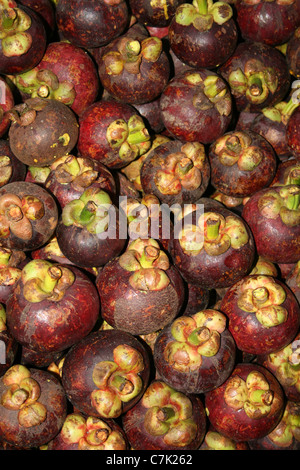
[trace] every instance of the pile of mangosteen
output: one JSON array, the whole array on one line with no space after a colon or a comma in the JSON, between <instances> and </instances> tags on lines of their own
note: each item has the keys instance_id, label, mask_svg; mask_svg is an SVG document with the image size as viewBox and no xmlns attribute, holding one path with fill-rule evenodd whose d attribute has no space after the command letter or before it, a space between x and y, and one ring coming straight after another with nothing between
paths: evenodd
<instances>
[{"instance_id":1,"label":"pile of mangosteen","mask_svg":"<svg viewBox=\"0 0 300 470\"><path fill-rule=\"evenodd\" d=\"M300 450L300 0L164 0L0 0L0 450L127 450L131 451L252 450Z\"/></svg>"}]
</instances>

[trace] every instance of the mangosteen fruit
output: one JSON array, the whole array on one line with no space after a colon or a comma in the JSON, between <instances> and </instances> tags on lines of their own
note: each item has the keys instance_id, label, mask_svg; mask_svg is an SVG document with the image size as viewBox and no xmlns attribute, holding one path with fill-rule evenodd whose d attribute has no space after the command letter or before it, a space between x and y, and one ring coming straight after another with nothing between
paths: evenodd
<instances>
[{"instance_id":1,"label":"mangosteen fruit","mask_svg":"<svg viewBox=\"0 0 300 470\"><path fill-rule=\"evenodd\" d=\"M239 43L233 53L226 62L218 68L218 72L229 85L237 111L240 112L244 110L251 111L258 111L265 107L274 105L280 101L284 100L290 86L290 75L285 57L277 48L259 42L247 41Z\"/></svg>"},{"instance_id":2,"label":"mangosteen fruit","mask_svg":"<svg viewBox=\"0 0 300 470\"><path fill-rule=\"evenodd\" d=\"M17 181L7 184L0 188L0 245L5 248L23 251L30 251L38 248L48 241L54 233L58 220L58 208L56 202L51 194L42 187L35 183L20 181Z\"/></svg>"},{"instance_id":3,"label":"mangosteen fruit","mask_svg":"<svg viewBox=\"0 0 300 470\"><path fill-rule=\"evenodd\" d=\"M233 9L229 2L221 1L216 4L207 0L195 0L191 3L183 3L178 6L169 26L168 37L171 49L179 59L191 67L213 69L219 66L229 58L234 51L236 47L238 39L238 30L233 15Z\"/></svg>"},{"instance_id":4,"label":"mangosteen fruit","mask_svg":"<svg viewBox=\"0 0 300 470\"><path fill-rule=\"evenodd\" d=\"M1 170L0 175L0 187L12 182L17 181L24 181L26 177L27 169L26 165L19 160L13 153L10 147L9 140L5 139L0 139L0 166Z\"/></svg>"},{"instance_id":5,"label":"mangosteen fruit","mask_svg":"<svg viewBox=\"0 0 300 470\"><path fill-rule=\"evenodd\" d=\"M241 350L247 353L258 354L267 354L278 351L289 344L295 337L298 331L300 324L300 310L299 305L294 295L286 285L278 279L268 275L250 275L244 277L233 285L228 288L221 302L220 309L229 319L228 327L235 340L237 347Z\"/></svg>"},{"instance_id":6,"label":"mangosteen fruit","mask_svg":"<svg viewBox=\"0 0 300 470\"><path fill-rule=\"evenodd\" d=\"M275 175L277 166L277 158L272 146L262 136L255 132L247 130L243 131L231 131L218 138L210 147L208 155L211 171L211 184L218 190L226 195L239 198L243 198L249 196L259 190L270 185Z\"/></svg>"},{"instance_id":7,"label":"mangosteen fruit","mask_svg":"<svg viewBox=\"0 0 300 470\"><path fill-rule=\"evenodd\" d=\"M196 395L189 395L178 391L161 380L154 380L150 384L137 404L125 413L122 417L122 425L131 446L135 450L161 450L166 451L172 450L179 451L194 450L198 448L202 442L205 434L206 426L206 418L204 408L200 397Z\"/></svg>"},{"instance_id":8,"label":"mangosteen fruit","mask_svg":"<svg viewBox=\"0 0 300 470\"><path fill-rule=\"evenodd\" d=\"M279 383L272 373L260 365L249 363L238 363L229 377L222 385L205 394L205 407L209 421L216 431L237 442L246 441L262 438L271 432L279 423L283 415L285 404L285 397Z\"/></svg>"},{"instance_id":9,"label":"mangosteen fruit","mask_svg":"<svg viewBox=\"0 0 300 470\"><path fill-rule=\"evenodd\" d=\"M252 234L247 224L240 216L217 201L207 198L200 198L197 203L179 213L174 224L174 236L172 257L175 265L185 280L207 289L227 288L249 273L252 269L255 257L255 246Z\"/></svg>"},{"instance_id":10,"label":"mangosteen fruit","mask_svg":"<svg viewBox=\"0 0 300 470\"><path fill-rule=\"evenodd\" d=\"M102 85L109 95L122 102L134 105L148 103L158 98L169 81L171 68L169 58L163 47L163 43L161 39L155 36L150 36L143 38L136 38L126 33L103 47L101 57L98 61L98 72Z\"/></svg>"},{"instance_id":11,"label":"mangosteen fruit","mask_svg":"<svg viewBox=\"0 0 300 470\"><path fill-rule=\"evenodd\" d=\"M151 150L143 162L140 172L140 178L143 192L147 194L154 194L161 202L169 205L176 204L182 205L196 202L204 193L208 187L210 179L210 167L208 158L206 155L204 145L198 142L184 142L177 140L171 140Z\"/></svg>"},{"instance_id":12,"label":"mangosteen fruit","mask_svg":"<svg viewBox=\"0 0 300 470\"><path fill-rule=\"evenodd\" d=\"M168 83L161 95L160 103L162 118L166 129L173 138L183 141L198 142L205 144L211 143L223 134L227 130L232 118L232 98L227 84L222 77L214 72L204 68L200 69L189 69L173 77Z\"/></svg>"},{"instance_id":13,"label":"mangosteen fruit","mask_svg":"<svg viewBox=\"0 0 300 470\"><path fill-rule=\"evenodd\" d=\"M230 375L235 365L236 349L234 340L227 328L227 317L222 313L213 309L206 309L189 316L181 315L161 331L154 344L154 362L158 376L175 389L184 393L198 394L205 393L222 384Z\"/></svg>"},{"instance_id":14,"label":"mangosteen fruit","mask_svg":"<svg viewBox=\"0 0 300 470\"><path fill-rule=\"evenodd\" d=\"M245 203L242 212L242 216L250 228L254 237L257 253L272 262L279 264L296 263L300 258L300 228L299 219L300 215L299 198L300 190L299 185L295 184L272 186L264 188L251 195Z\"/></svg>"},{"instance_id":15,"label":"mangosteen fruit","mask_svg":"<svg viewBox=\"0 0 300 470\"><path fill-rule=\"evenodd\" d=\"M130 17L127 2L124 0L60 0L56 6L56 21L58 30L64 38L69 42L85 49L100 47L110 42L121 34L128 25Z\"/></svg>"},{"instance_id":16,"label":"mangosteen fruit","mask_svg":"<svg viewBox=\"0 0 300 470\"><path fill-rule=\"evenodd\" d=\"M72 451L79 450L108 450L112 451L121 450L128 450L128 444L126 436L120 425L112 419L102 419L98 417L90 416L86 416L81 413L74 412L68 414L58 435L44 446L42 450L68 450Z\"/></svg>"},{"instance_id":17,"label":"mangosteen fruit","mask_svg":"<svg viewBox=\"0 0 300 470\"><path fill-rule=\"evenodd\" d=\"M72 265L62 265L42 259L36 259L27 263L22 270L21 276L13 292L6 304L7 325L12 334L20 344L35 351L48 352L62 351L68 348L91 332L99 317L99 297L93 282L86 273Z\"/></svg>"},{"instance_id":18,"label":"mangosteen fruit","mask_svg":"<svg viewBox=\"0 0 300 470\"><path fill-rule=\"evenodd\" d=\"M300 372L299 368L300 362L300 333L298 333L293 340L283 348L271 353L257 356L257 362L271 371L281 385L288 400L295 402L300 402Z\"/></svg>"},{"instance_id":19,"label":"mangosteen fruit","mask_svg":"<svg viewBox=\"0 0 300 470\"><path fill-rule=\"evenodd\" d=\"M96 102L88 107L82 114L79 119L79 134L77 148L80 155L98 160L110 169L119 169L124 167L131 162L148 151L151 145L150 136L143 119L139 116L137 111L128 103L122 103L112 99L108 99Z\"/></svg>"},{"instance_id":20,"label":"mangosteen fruit","mask_svg":"<svg viewBox=\"0 0 300 470\"><path fill-rule=\"evenodd\" d=\"M97 187L91 186L84 191L80 197L72 200L64 206L56 230L57 241L60 249L65 256L76 265L89 268L103 266L109 261L118 256L124 248L127 240L127 231L123 236L121 226L123 225L121 220L122 216L117 206L114 205L108 193Z\"/></svg>"},{"instance_id":21,"label":"mangosteen fruit","mask_svg":"<svg viewBox=\"0 0 300 470\"><path fill-rule=\"evenodd\" d=\"M300 404L291 401L287 401L282 418L274 430L265 436L259 439L249 441L250 450L300 450L300 441L299 437L300 425Z\"/></svg>"},{"instance_id":22,"label":"mangosteen fruit","mask_svg":"<svg viewBox=\"0 0 300 470\"><path fill-rule=\"evenodd\" d=\"M0 47L0 73L6 75L25 72L36 66L42 58L46 48L47 40L46 31L42 20L34 10L13 0L4 0L1 2L0 17L1 32Z\"/></svg>"},{"instance_id":23,"label":"mangosteen fruit","mask_svg":"<svg viewBox=\"0 0 300 470\"><path fill-rule=\"evenodd\" d=\"M9 130L9 142L12 151L19 160L27 165L43 167L52 163L58 158L71 152L77 143L78 135L78 123L75 113L65 104L55 99L40 98L36 96L14 106L9 115L12 120Z\"/></svg>"},{"instance_id":24,"label":"mangosteen fruit","mask_svg":"<svg viewBox=\"0 0 300 470\"><path fill-rule=\"evenodd\" d=\"M114 419L119 417L138 402L147 387L150 373L150 361L148 353L141 341L130 334L120 330L112 329L108 330L99 330L90 334L72 347L67 353L63 362L61 375L63 387L68 398L75 408L86 415L107 419Z\"/></svg>"},{"instance_id":25,"label":"mangosteen fruit","mask_svg":"<svg viewBox=\"0 0 300 470\"><path fill-rule=\"evenodd\" d=\"M146 334L154 332L162 328L172 321L179 313L184 301L184 285L181 276L176 268L171 264L168 254L162 249L157 241L151 238L142 239L138 238L130 243L122 255L107 263L99 273L96 279L96 285L100 296L101 306L101 316L112 327L126 331L134 335Z\"/></svg>"},{"instance_id":26,"label":"mangosteen fruit","mask_svg":"<svg viewBox=\"0 0 300 470\"><path fill-rule=\"evenodd\" d=\"M15 364L7 370L0 380L0 390L1 400L0 407L1 411L0 416L0 434L2 439L12 445L19 446L23 448L35 448L45 444L55 437L61 429L67 414L67 402L65 392L59 380L54 375L47 371L36 368L28 368L20 364Z\"/></svg>"},{"instance_id":27,"label":"mangosteen fruit","mask_svg":"<svg viewBox=\"0 0 300 470\"><path fill-rule=\"evenodd\" d=\"M288 42L294 31L299 26L300 16L299 10L297 7L297 0L290 0L286 2L262 0L238 0L235 2L236 14L237 12L236 20L242 36L245 41L255 41L273 46L281 45Z\"/></svg>"},{"instance_id":28,"label":"mangosteen fruit","mask_svg":"<svg viewBox=\"0 0 300 470\"><path fill-rule=\"evenodd\" d=\"M114 177L107 167L103 164L96 160L88 157L77 156L69 154L61 157L49 166L49 173L44 182L45 188L51 192L59 203L60 207L63 208L69 202L80 197L87 188L92 186L100 188L106 192L113 198L116 194L116 185Z\"/></svg>"}]
</instances>

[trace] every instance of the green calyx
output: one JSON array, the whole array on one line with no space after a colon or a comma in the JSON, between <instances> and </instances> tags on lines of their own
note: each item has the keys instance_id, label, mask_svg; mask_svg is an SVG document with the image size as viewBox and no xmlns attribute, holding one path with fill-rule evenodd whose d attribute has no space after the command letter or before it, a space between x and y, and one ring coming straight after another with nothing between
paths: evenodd
<instances>
[{"instance_id":1,"label":"green calyx","mask_svg":"<svg viewBox=\"0 0 300 470\"><path fill-rule=\"evenodd\" d=\"M228 3L219 1L215 2L212 0L193 0L192 4L183 3L176 9L175 19L178 24L185 26L193 25L198 31L205 31L210 30L214 22L221 25L230 20L233 14L233 11L231 7Z\"/></svg>"},{"instance_id":2,"label":"green calyx","mask_svg":"<svg viewBox=\"0 0 300 470\"><path fill-rule=\"evenodd\" d=\"M258 59L250 59L245 65L243 71L239 68L231 72L228 78L228 81L233 94L238 94L245 95L250 103L257 105L261 104L266 100L270 93L274 93L278 86L278 79L274 70L270 67L266 68Z\"/></svg>"},{"instance_id":3,"label":"green calyx","mask_svg":"<svg viewBox=\"0 0 300 470\"><path fill-rule=\"evenodd\" d=\"M238 307L243 311L255 313L257 320L266 328L270 328L284 323L287 319L288 315L288 311L283 305L286 298L286 293L282 286L276 282L273 277L266 275L258 275L256 276L249 276L245 281L241 287L240 294L237 301Z\"/></svg>"},{"instance_id":4,"label":"green calyx","mask_svg":"<svg viewBox=\"0 0 300 470\"><path fill-rule=\"evenodd\" d=\"M124 36L125 37L120 38L117 45L116 50L111 50L104 55L102 59L104 63L107 75L119 75L125 71L128 73L135 75L139 73L142 61L155 62L160 58L163 48L162 42L160 38L153 36L144 39L140 41L139 40Z\"/></svg>"},{"instance_id":5,"label":"green calyx","mask_svg":"<svg viewBox=\"0 0 300 470\"><path fill-rule=\"evenodd\" d=\"M109 211L112 205L111 199L106 192L97 188L90 187L84 191L80 198L69 202L63 209L62 214L62 223L67 226L76 225L82 228L86 228L91 233L96 234L100 234L106 231L108 227L110 218Z\"/></svg>"},{"instance_id":6,"label":"green calyx","mask_svg":"<svg viewBox=\"0 0 300 470\"><path fill-rule=\"evenodd\" d=\"M131 271L132 273L129 279L129 282L132 288L136 290L149 291L156 291L164 289L169 285L170 280L166 271L170 266L167 254L161 250L157 241L151 238L145 239L138 238L130 243L126 251L120 256L119 261L120 266L127 271Z\"/></svg>"},{"instance_id":7,"label":"green calyx","mask_svg":"<svg viewBox=\"0 0 300 470\"><path fill-rule=\"evenodd\" d=\"M144 426L147 432L152 436L162 436L164 441L168 445L172 445L178 447L186 445L192 442L196 435L197 429L196 423L193 418L193 408L190 399L184 394L177 391L162 381L155 381L150 384L142 398L142 404L146 409L144 421Z\"/></svg>"},{"instance_id":8,"label":"green calyx","mask_svg":"<svg viewBox=\"0 0 300 470\"><path fill-rule=\"evenodd\" d=\"M244 410L244 411L248 417L256 420L267 416L271 410L274 397L274 393L270 388L269 384L265 377L261 372L254 370L248 374L248 375L245 381L238 376L234 376L229 379L224 394L224 398L227 405L235 410Z\"/></svg>"},{"instance_id":9,"label":"green calyx","mask_svg":"<svg viewBox=\"0 0 300 470\"><path fill-rule=\"evenodd\" d=\"M220 348L221 334L226 329L226 317L222 313L212 309L207 309L190 316L181 316L174 321L171 326L171 332L174 339L167 344L164 353L165 360L175 369L181 372L187 372L199 369L202 363L203 357L211 357L216 355Z\"/></svg>"},{"instance_id":10,"label":"green calyx","mask_svg":"<svg viewBox=\"0 0 300 470\"><path fill-rule=\"evenodd\" d=\"M300 199L300 189L298 185L292 184L284 186L271 188L270 190L265 192L260 198L258 202L258 208L261 214L266 218L275 219L279 216L284 224L292 227L298 225L300 221L300 209L299 205Z\"/></svg>"},{"instance_id":11,"label":"green calyx","mask_svg":"<svg viewBox=\"0 0 300 470\"><path fill-rule=\"evenodd\" d=\"M23 55L30 49L32 42L32 38L28 31L31 26L31 17L21 9L8 6L0 9L0 38L2 45L2 53L7 57L11 57Z\"/></svg>"},{"instance_id":12,"label":"green calyx","mask_svg":"<svg viewBox=\"0 0 300 470\"><path fill-rule=\"evenodd\" d=\"M31 261L22 269L21 278L23 285L23 294L27 302L36 303L46 299L54 301L59 301L64 295L66 291L75 281L75 276L71 270L67 268L46 260L37 259Z\"/></svg>"},{"instance_id":13,"label":"green calyx","mask_svg":"<svg viewBox=\"0 0 300 470\"><path fill-rule=\"evenodd\" d=\"M206 212L199 217L197 225L186 224L179 234L179 242L184 252L193 256L199 254L203 248L208 255L215 256L220 255L231 248L238 249L248 243L249 237L246 227L241 219L233 215L231 215L225 218L220 214L216 212Z\"/></svg>"},{"instance_id":14,"label":"green calyx","mask_svg":"<svg viewBox=\"0 0 300 470\"><path fill-rule=\"evenodd\" d=\"M124 162L130 162L139 157L148 151L151 145L151 139L142 117L136 115L132 115L127 122L123 119L118 119L110 124L107 129L106 136L108 142L112 149L118 150L119 156Z\"/></svg>"},{"instance_id":15,"label":"green calyx","mask_svg":"<svg viewBox=\"0 0 300 470\"><path fill-rule=\"evenodd\" d=\"M76 97L75 89L73 84L69 82L59 82L58 78L51 70L34 68L24 73L13 76L13 82L21 92L31 95L31 99L37 97L51 99L56 99L68 106L72 105Z\"/></svg>"},{"instance_id":16,"label":"green calyx","mask_svg":"<svg viewBox=\"0 0 300 470\"><path fill-rule=\"evenodd\" d=\"M214 145L214 152L218 157L223 166L230 167L236 164L241 171L252 171L257 168L263 159L263 154L261 150L258 146L252 145L252 139L245 131L235 131L226 134L218 139L217 140Z\"/></svg>"},{"instance_id":17,"label":"green calyx","mask_svg":"<svg viewBox=\"0 0 300 470\"><path fill-rule=\"evenodd\" d=\"M143 358L140 352L126 344L122 344L113 349L113 360L102 361L96 364L93 370L92 379L97 388L92 391L91 398L92 404L97 411L102 417L111 418L117 418L122 412L123 403L127 403L134 398L141 392L143 385L142 379L139 374L144 370L144 363Z\"/></svg>"}]
</instances>

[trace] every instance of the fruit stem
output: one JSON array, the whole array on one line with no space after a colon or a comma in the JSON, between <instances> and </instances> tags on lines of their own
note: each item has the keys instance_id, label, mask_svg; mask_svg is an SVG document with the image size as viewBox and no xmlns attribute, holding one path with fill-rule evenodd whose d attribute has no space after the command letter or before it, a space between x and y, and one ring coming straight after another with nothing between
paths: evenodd
<instances>
[{"instance_id":1,"label":"fruit stem","mask_svg":"<svg viewBox=\"0 0 300 470\"><path fill-rule=\"evenodd\" d=\"M197 0L197 4L199 13L202 15L207 15L208 11L208 9L207 0Z\"/></svg>"},{"instance_id":2,"label":"fruit stem","mask_svg":"<svg viewBox=\"0 0 300 470\"><path fill-rule=\"evenodd\" d=\"M195 346L197 346L204 343L205 342L209 339L211 335L209 329L206 327L200 327L196 329L188 336L187 342Z\"/></svg>"},{"instance_id":3,"label":"fruit stem","mask_svg":"<svg viewBox=\"0 0 300 470\"><path fill-rule=\"evenodd\" d=\"M144 268L152 267L154 262L158 257L160 252L159 248L152 246L146 246L141 256L140 261L141 266Z\"/></svg>"},{"instance_id":4,"label":"fruit stem","mask_svg":"<svg viewBox=\"0 0 300 470\"><path fill-rule=\"evenodd\" d=\"M206 223L207 233L207 239L209 240L213 240L217 238L219 234L220 221L217 219L212 218L208 218Z\"/></svg>"},{"instance_id":5,"label":"fruit stem","mask_svg":"<svg viewBox=\"0 0 300 470\"><path fill-rule=\"evenodd\" d=\"M173 408L166 406L158 409L156 415L159 421L163 421L164 422L174 417L175 417L175 412Z\"/></svg>"},{"instance_id":6,"label":"fruit stem","mask_svg":"<svg viewBox=\"0 0 300 470\"><path fill-rule=\"evenodd\" d=\"M249 78L250 83L249 90L251 95L256 97L262 95L263 91L263 87L261 78L257 76L253 75L253 76Z\"/></svg>"},{"instance_id":7,"label":"fruit stem","mask_svg":"<svg viewBox=\"0 0 300 470\"><path fill-rule=\"evenodd\" d=\"M231 135L226 141L226 146L228 150L235 153L235 154L239 154L241 151L241 144L240 139L235 135Z\"/></svg>"}]
</instances>

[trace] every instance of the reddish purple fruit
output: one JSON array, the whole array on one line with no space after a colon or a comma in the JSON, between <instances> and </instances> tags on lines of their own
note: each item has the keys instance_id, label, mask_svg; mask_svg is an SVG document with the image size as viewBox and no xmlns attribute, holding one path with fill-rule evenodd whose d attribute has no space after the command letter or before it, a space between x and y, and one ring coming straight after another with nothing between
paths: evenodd
<instances>
[{"instance_id":1,"label":"reddish purple fruit","mask_svg":"<svg viewBox=\"0 0 300 470\"><path fill-rule=\"evenodd\" d=\"M227 319L225 315L213 309L206 309L189 316L184 315L180 316L162 330L156 340L154 346L154 362L158 376L177 390L187 393L198 394L207 392L222 384L230 375L235 365L236 347L232 336L227 327Z\"/></svg>"},{"instance_id":2,"label":"reddish purple fruit","mask_svg":"<svg viewBox=\"0 0 300 470\"><path fill-rule=\"evenodd\" d=\"M233 18L233 10L227 2L220 2L216 5L205 0L199 0L191 4L185 3L178 6L170 24L168 36L171 49L180 60L191 67L212 69L217 67L228 59L235 50L238 38L238 32L236 24Z\"/></svg>"},{"instance_id":3,"label":"reddish purple fruit","mask_svg":"<svg viewBox=\"0 0 300 470\"><path fill-rule=\"evenodd\" d=\"M136 36L129 32L110 42L107 46L103 47L101 57L98 61L98 71L101 82L106 91L113 97L118 100L125 103L136 104L141 104L150 102L158 98L169 81L170 73L170 65L169 58L163 48L163 43L161 39L154 36L142 37Z\"/></svg>"},{"instance_id":4,"label":"reddish purple fruit","mask_svg":"<svg viewBox=\"0 0 300 470\"><path fill-rule=\"evenodd\" d=\"M241 363L236 365L235 369L227 380L219 387L209 392L205 396L205 405L209 421L216 430L225 436L239 442L262 438L271 432L279 423L283 413L285 404L285 400L283 392L277 379L265 368L256 364Z\"/></svg>"},{"instance_id":5,"label":"reddish purple fruit","mask_svg":"<svg viewBox=\"0 0 300 470\"><path fill-rule=\"evenodd\" d=\"M151 145L149 133L142 118L139 116L137 111L127 103L120 103L112 99L98 101L88 107L80 117L79 122L79 136L77 146L80 155L98 160L110 169L117 169L122 168L134 160L148 151Z\"/></svg>"},{"instance_id":6,"label":"reddish purple fruit","mask_svg":"<svg viewBox=\"0 0 300 470\"><path fill-rule=\"evenodd\" d=\"M300 310L298 302L288 287L276 278L268 275L250 275L245 277L230 287L226 292L220 304L220 309L229 319L229 323L228 327L235 340L238 348L242 351L252 354L268 354L283 348L293 340L297 333L300 325Z\"/></svg>"},{"instance_id":7,"label":"reddish purple fruit","mask_svg":"<svg viewBox=\"0 0 300 470\"><path fill-rule=\"evenodd\" d=\"M268 188L264 188L251 195L245 204L242 211L242 216L249 226L252 232L255 242L257 253L271 262L288 264L297 262L300 258L300 233L299 216L300 212L299 203L299 186L295 184L291 184L284 186L272 186Z\"/></svg>"},{"instance_id":8,"label":"reddish purple fruit","mask_svg":"<svg viewBox=\"0 0 300 470\"><path fill-rule=\"evenodd\" d=\"M271 145L265 139L255 132L251 131L231 131L218 138L210 147L208 155L211 169L211 184L218 190L226 195L239 198L248 196L265 187L269 186L275 176L277 165L277 160L276 155Z\"/></svg>"},{"instance_id":9,"label":"reddish purple fruit","mask_svg":"<svg viewBox=\"0 0 300 470\"><path fill-rule=\"evenodd\" d=\"M223 134L227 129L231 121L232 113L232 102L231 95L226 83L220 76L213 72L206 69L188 69L188 70L176 76L169 81L161 96L160 103L163 122L167 130L174 138L182 141L199 142L206 144L211 143Z\"/></svg>"},{"instance_id":10,"label":"reddish purple fruit","mask_svg":"<svg viewBox=\"0 0 300 470\"><path fill-rule=\"evenodd\" d=\"M58 29L64 38L73 44L86 49L102 46L110 42L121 34L129 24L129 13L127 3L123 0L60 0L56 7L56 21Z\"/></svg>"},{"instance_id":11,"label":"reddish purple fruit","mask_svg":"<svg viewBox=\"0 0 300 470\"><path fill-rule=\"evenodd\" d=\"M224 64L219 67L218 72L226 81L229 85L238 112L245 110L250 111L257 111L267 107L272 106L284 99L289 89L290 83L290 76L285 56L276 48L263 43L247 41L239 43L232 55Z\"/></svg>"},{"instance_id":12,"label":"reddish purple fruit","mask_svg":"<svg viewBox=\"0 0 300 470\"><path fill-rule=\"evenodd\" d=\"M24 251L30 251L38 248L48 241L54 233L58 220L58 207L52 195L42 187L34 183L22 181L16 181L7 184L0 188L0 240L2 247Z\"/></svg>"},{"instance_id":13,"label":"reddish purple fruit","mask_svg":"<svg viewBox=\"0 0 300 470\"><path fill-rule=\"evenodd\" d=\"M169 450L182 451L198 449L204 438L206 427L206 418L204 408L201 399L196 395L188 395L178 391L161 380L155 380L148 387L140 401L122 417L122 424L131 446L135 450Z\"/></svg>"},{"instance_id":14,"label":"reddish purple fruit","mask_svg":"<svg viewBox=\"0 0 300 470\"><path fill-rule=\"evenodd\" d=\"M10 117L12 121L9 131L9 139L11 150L20 161L29 166L43 167L51 164L58 158L71 152L77 143L78 135L78 124L76 115L68 106L57 100L37 97L35 98L30 98L21 103L17 104L10 112Z\"/></svg>"},{"instance_id":15,"label":"reddish purple fruit","mask_svg":"<svg viewBox=\"0 0 300 470\"><path fill-rule=\"evenodd\" d=\"M58 435L44 446L43 450L52 450L56 451L61 450L78 451L87 450L107 450L111 451L122 450L128 450L128 443L126 435L120 425L115 421L111 419L102 419L92 416L86 416L80 413L75 412L68 414Z\"/></svg>"},{"instance_id":16,"label":"reddish purple fruit","mask_svg":"<svg viewBox=\"0 0 300 470\"><path fill-rule=\"evenodd\" d=\"M62 351L71 346L90 333L99 317L99 297L93 283L85 273L74 266L69 265L61 265L47 260L37 259L28 263L23 269L18 284L6 304L7 323L10 330L19 343L32 350L44 352L53 352Z\"/></svg>"},{"instance_id":17,"label":"reddish purple fruit","mask_svg":"<svg viewBox=\"0 0 300 470\"><path fill-rule=\"evenodd\" d=\"M6 0L3 2L3 7L0 13L1 36L0 45L0 73L6 75L20 73L27 71L35 67L42 58L46 48L46 40L47 42L46 32L43 21L34 10L12 0L8 1Z\"/></svg>"},{"instance_id":18,"label":"reddish purple fruit","mask_svg":"<svg viewBox=\"0 0 300 470\"><path fill-rule=\"evenodd\" d=\"M150 363L148 353L142 343L135 337L123 331L110 329L92 333L71 348L66 354L62 368L62 383L68 398L75 408L86 415L108 419L118 418L138 402L147 387L150 373Z\"/></svg>"},{"instance_id":19,"label":"reddish purple fruit","mask_svg":"<svg viewBox=\"0 0 300 470\"><path fill-rule=\"evenodd\" d=\"M0 434L1 438L10 444L24 448L37 448L47 443L57 435L63 425L67 412L67 404L65 392L59 380L54 375L47 371L35 368L28 368L19 364L15 364L8 370L0 380L1 411L0 416Z\"/></svg>"},{"instance_id":20,"label":"reddish purple fruit","mask_svg":"<svg viewBox=\"0 0 300 470\"><path fill-rule=\"evenodd\" d=\"M82 48L66 42L62 41L49 43L41 60L37 66L24 74L14 75L14 82L22 94L26 96L56 99L67 105L78 115L79 115L90 105L95 101L98 96L99 88L99 79L96 66L88 53Z\"/></svg>"},{"instance_id":21,"label":"reddish purple fruit","mask_svg":"<svg viewBox=\"0 0 300 470\"><path fill-rule=\"evenodd\" d=\"M184 287L182 279L176 268L170 264L167 253L160 249L159 243L155 240L150 238L143 239L138 238L130 243L124 253L119 257L107 263L99 273L96 280L96 284L100 297L102 318L111 326L128 332L135 335L152 333L164 327L178 315L183 304L184 296Z\"/></svg>"},{"instance_id":22,"label":"reddish purple fruit","mask_svg":"<svg viewBox=\"0 0 300 470\"><path fill-rule=\"evenodd\" d=\"M249 273L254 262L255 248L253 237L248 226L241 217L220 203L209 198L199 198L196 207L191 212L187 212L174 226L175 233L172 254L174 263L186 281L208 289L228 287Z\"/></svg>"},{"instance_id":23,"label":"reddish purple fruit","mask_svg":"<svg viewBox=\"0 0 300 470\"><path fill-rule=\"evenodd\" d=\"M162 144L150 151L144 161L140 171L140 178L143 192L147 194L153 194L159 199L161 203L182 205L196 202L203 195L207 188L210 180L210 168L209 161L205 153L204 145L197 142L182 142L178 140L173 140Z\"/></svg>"},{"instance_id":24,"label":"reddish purple fruit","mask_svg":"<svg viewBox=\"0 0 300 470\"><path fill-rule=\"evenodd\" d=\"M286 43L289 40L300 21L299 10L297 7L298 0L288 0L287 2L262 0L238 0L235 4L237 15L237 22L243 39L250 41L255 41L274 46Z\"/></svg>"}]
</instances>

